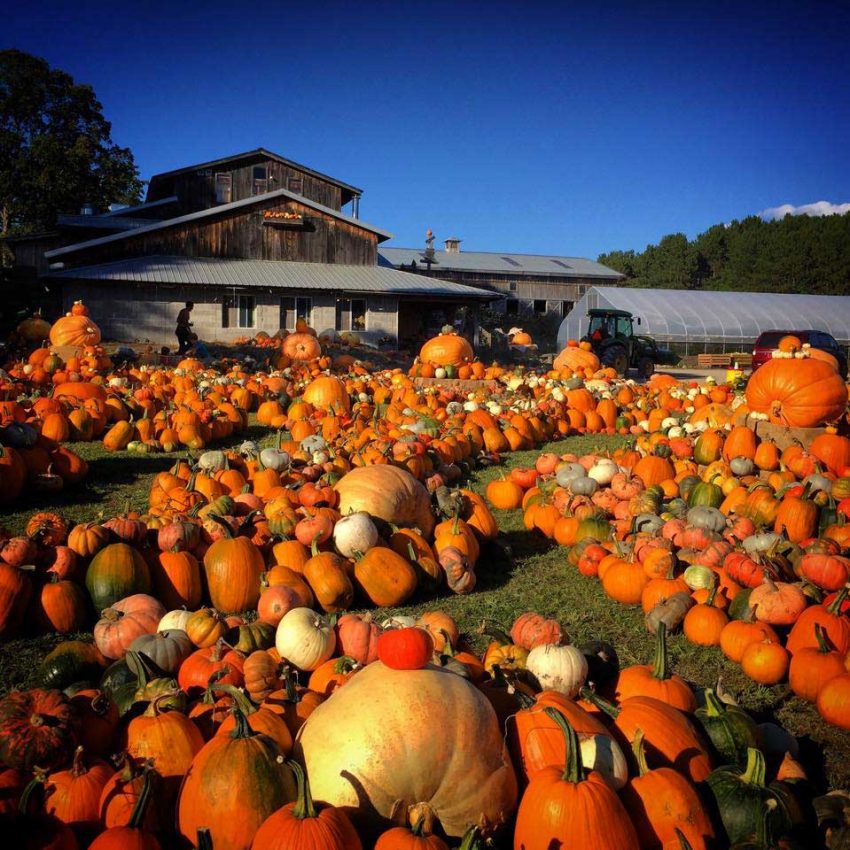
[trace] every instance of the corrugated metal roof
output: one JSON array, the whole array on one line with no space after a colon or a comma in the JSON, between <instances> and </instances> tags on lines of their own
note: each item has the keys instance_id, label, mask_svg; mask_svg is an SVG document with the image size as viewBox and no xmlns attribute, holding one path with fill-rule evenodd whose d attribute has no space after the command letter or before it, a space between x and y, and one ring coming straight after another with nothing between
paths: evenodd
<instances>
[{"instance_id":1,"label":"corrugated metal roof","mask_svg":"<svg viewBox=\"0 0 850 850\"><path fill-rule=\"evenodd\" d=\"M102 215L113 217L119 217L137 213L143 210L152 209L179 201L178 196L174 195L154 201L138 204L125 206L107 212Z\"/></svg>"},{"instance_id":2,"label":"corrugated metal roof","mask_svg":"<svg viewBox=\"0 0 850 850\"><path fill-rule=\"evenodd\" d=\"M51 258L121 240L129 237L207 218L227 213L231 211L281 197L287 198L315 210L376 234L384 239L388 239L393 236L386 231L327 207L303 196L284 189L280 189L253 196L173 218L155 222L146 227L136 228L131 232L117 233L64 247L45 253L45 257Z\"/></svg>"},{"instance_id":3,"label":"corrugated metal roof","mask_svg":"<svg viewBox=\"0 0 850 850\"><path fill-rule=\"evenodd\" d=\"M159 223L158 219L145 219L126 216L122 217L112 217L106 214L98 214L86 215L78 214L72 215L60 214L57 219L58 226L81 227L117 231L131 230Z\"/></svg>"},{"instance_id":4,"label":"corrugated metal roof","mask_svg":"<svg viewBox=\"0 0 850 850\"><path fill-rule=\"evenodd\" d=\"M850 297L728 291L695 291L594 286L589 289L562 321L558 334L558 343L562 348L568 339L579 339L587 333L587 309L608 307L628 311L643 321L635 332L652 336L661 341L683 343L727 342L731 345L741 345L755 340L763 330L825 330L845 345L850 339Z\"/></svg>"},{"instance_id":5,"label":"corrugated metal roof","mask_svg":"<svg viewBox=\"0 0 850 850\"><path fill-rule=\"evenodd\" d=\"M374 292L388 294L431 295L491 300L501 296L492 292L438 279L377 266L360 266L277 261L226 259L159 255L135 258L53 272L46 275L51 278L184 285L204 285L246 288L257 287Z\"/></svg>"},{"instance_id":6,"label":"corrugated metal roof","mask_svg":"<svg viewBox=\"0 0 850 850\"><path fill-rule=\"evenodd\" d=\"M483 252L463 251L455 253L435 250L432 270L502 273L514 276L543 274L564 277L594 277L617 279L624 277L620 273L597 262L585 258L493 252ZM381 247L378 254L386 264L395 267L409 265L414 261L420 266L425 265L422 249L410 248Z\"/></svg>"},{"instance_id":7,"label":"corrugated metal roof","mask_svg":"<svg viewBox=\"0 0 850 850\"><path fill-rule=\"evenodd\" d=\"M169 171L155 174L151 179L168 177L189 171L208 168L236 160L243 159L253 156L264 156L294 167L304 172L318 177L326 181L346 189L357 195L362 195L363 190L277 154L261 147L256 149L233 155L219 158L211 161L183 167Z\"/></svg>"}]
</instances>

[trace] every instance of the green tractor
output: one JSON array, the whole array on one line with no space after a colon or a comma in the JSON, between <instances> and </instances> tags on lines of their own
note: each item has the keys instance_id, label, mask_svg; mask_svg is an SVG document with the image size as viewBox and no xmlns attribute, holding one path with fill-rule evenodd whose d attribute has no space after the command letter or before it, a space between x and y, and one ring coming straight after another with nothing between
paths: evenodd
<instances>
[{"instance_id":1,"label":"green tractor","mask_svg":"<svg viewBox=\"0 0 850 850\"><path fill-rule=\"evenodd\" d=\"M647 378L653 374L656 364L664 362L666 352L659 348L651 337L636 335L633 327L635 318L630 312L616 309L590 309L587 314L589 321L588 332L584 339L591 343L593 351L599 358L603 365L615 369L619 375L625 375L629 368L635 368L642 379ZM636 321L639 326L642 320L638 317Z\"/></svg>"}]
</instances>

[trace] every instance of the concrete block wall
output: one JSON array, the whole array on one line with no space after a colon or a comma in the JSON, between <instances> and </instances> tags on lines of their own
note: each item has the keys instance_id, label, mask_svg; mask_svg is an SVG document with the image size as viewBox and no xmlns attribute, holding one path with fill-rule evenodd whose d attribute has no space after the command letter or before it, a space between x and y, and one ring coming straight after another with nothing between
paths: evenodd
<instances>
[{"instance_id":1,"label":"concrete block wall","mask_svg":"<svg viewBox=\"0 0 850 850\"><path fill-rule=\"evenodd\" d=\"M193 329L205 342L228 342L263 331L274 335L280 328L280 298L296 294L285 290L253 290L246 293L255 296L255 324L253 328L222 327L222 308L223 290L199 287L163 286L129 286L117 283L102 285L68 280L63 287L63 304L67 312L75 300L83 300L93 320L100 328L104 338L124 342L176 346L175 328L177 315L189 299L195 304L192 314ZM394 297L367 295L366 331L370 334L398 336L398 299ZM299 293L312 298L311 324L319 334L335 334L337 297L335 293L305 292Z\"/></svg>"}]
</instances>

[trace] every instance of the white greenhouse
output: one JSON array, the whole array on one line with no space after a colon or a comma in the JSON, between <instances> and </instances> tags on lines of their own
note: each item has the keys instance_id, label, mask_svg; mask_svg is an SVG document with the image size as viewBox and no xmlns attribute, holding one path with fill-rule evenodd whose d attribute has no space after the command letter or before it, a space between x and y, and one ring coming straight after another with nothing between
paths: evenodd
<instances>
[{"instance_id":1,"label":"white greenhouse","mask_svg":"<svg viewBox=\"0 0 850 850\"><path fill-rule=\"evenodd\" d=\"M703 352L729 352L749 349L764 330L819 330L828 332L843 346L850 344L850 296L830 296L714 291L693 291L612 287L590 287L561 322L557 338L559 349L564 347L568 339L579 339L587 333L587 310L595 308L625 310L642 321L634 324L635 333L651 336L663 345L685 355Z\"/></svg>"}]
</instances>

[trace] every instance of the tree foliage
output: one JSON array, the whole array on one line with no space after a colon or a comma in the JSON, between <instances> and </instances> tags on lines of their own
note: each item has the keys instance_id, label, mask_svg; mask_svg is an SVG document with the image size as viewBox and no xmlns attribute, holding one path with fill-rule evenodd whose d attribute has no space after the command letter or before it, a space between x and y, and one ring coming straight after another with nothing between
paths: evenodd
<instances>
[{"instance_id":1,"label":"tree foliage","mask_svg":"<svg viewBox=\"0 0 850 850\"><path fill-rule=\"evenodd\" d=\"M754 215L726 225L715 225L690 241L681 233L664 236L657 245L648 245L644 252L616 251L600 255L599 262L622 272L627 278L622 285L653 288L698 289L824 294L846 294L850 285L850 214L820 217L788 216L780 220L765 221Z\"/></svg>"},{"instance_id":2,"label":"tree foliage","mask_svg":"<svg viewBox=\"0 0 850 850\"><path fill-rule=\"evenodd\" d=\"M0 50L0 233L38 231L53 228L58 213L78 211L83 202L105 209L111 202L132 203L138 201L143 187L131 150L115 145L111 138L111 124L103 117L101 105L90 86L78 83L66 72L50 68L46 61L17 50Z\"/></svg>"}]
</instances>

